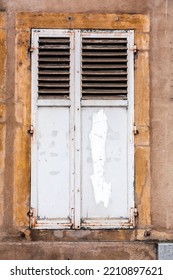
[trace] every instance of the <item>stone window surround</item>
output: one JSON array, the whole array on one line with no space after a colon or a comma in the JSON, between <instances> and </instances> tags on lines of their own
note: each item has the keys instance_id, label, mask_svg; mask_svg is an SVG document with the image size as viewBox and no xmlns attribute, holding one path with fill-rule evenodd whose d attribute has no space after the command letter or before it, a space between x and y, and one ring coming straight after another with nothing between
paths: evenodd
<instances>
[{"instance_id":1,"label":"stone window surround","mask_svg":"<svg viewBox=\"0 0 173 280\"><path fill-rule=\"evenodd\" d=\"M17 125L14 142L14 225L21 230L28 228L29 222L27 214L29 209L30 199L30 136L27 132L30 125L31 84L30 51L30 37L32 28L63 28L68 29L72 28L83 29L113 29L117 30L132 29L135 31L135 42L137 50L135 57L135 124L139 133L135 137L135 201L138 211L137 224L137 228L148 228L151 222L150 203L150 149L149 118L149 39L150 23L148 15L136 14L82 14L78 13L74 14L42 13L21 12L16 15L16 65L15 116ZM127 235L127 230L118 230L116 234L117 240L135 239L135 230L131 230Z\"/></svg>"}]
</instances>

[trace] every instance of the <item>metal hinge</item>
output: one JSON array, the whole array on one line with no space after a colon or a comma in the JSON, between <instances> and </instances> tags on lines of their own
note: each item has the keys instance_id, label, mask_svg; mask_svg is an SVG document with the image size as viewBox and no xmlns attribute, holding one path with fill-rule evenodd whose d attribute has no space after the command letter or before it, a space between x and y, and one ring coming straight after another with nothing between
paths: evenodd
<instances>
[{"instance_id":1,"label":"metal hinge","mask_svg":"<svg viewBox=\"0 0 173 280\"><path fill-rule=\"evenodd\" d=\"M28 133L31 135L35 134L34 133L34 128L32 124L30 127L30 129L28 129Z\"/></svg>"},{"instance_id":2,"label":"metal hinge","mask_svg":"<svg viewBox=\"0 0 173 280\"><path fill-rule=\"evenodd\" d=\"M133 126L133 131L134 135L135 135L139 134L139 130L138 132L136 125Z\"/></svg>"},{"instance_id":3,"label":"metal hinge","mask_svg":"<svg viewBox=\"0 0 173 280\"><path fill-rule=\"evenodd\" d=\"M135 227L136 222L136 218L138 214L138 212L137 208L131 208L130 213L130 227L133 227L131 228Z\"/></svg>"},{"instance_id":4,"label":"metal hinge","mask_svg":"<svg viewBox=\"0 0 173 280\"><path fill-rule=\"evenodd\" d=\"M35 227L36 223L36 210L34 208L30 208L29 212L26 214L29 216L29 220L30 226L31 228Z\"/></svg>"},{"instance_id":5,"label":"metal hinge","mask_svg":"<svg viewBox=\"0 0 173 280\"><path fill-rule=\"evenodd\" d=\"M134 44L132 48L130 48L130 51L133 51L135 54L137 51L137 46L135 45Z\"/></svg>"},{"instance_id":6,"label":"metal hinge","mask_svg":"<svg viewBox=\"0 0 173 280\"><path fill-rule=\"evenodd\" d=\"M30 52L32 52L36 50L36 48L35 47L31 47L27 50Z\"/></svg>"},{"instance_id":7,"label":"metal hinge","mask_svg":"<svg viewBox=\"0 0 173 280\"><path fill-rule=\"evenodd\" d=\"M75 218L74 208L71 208L71 228L75 227L74 226L74 216Z\"/></svg>"}]
</instances>

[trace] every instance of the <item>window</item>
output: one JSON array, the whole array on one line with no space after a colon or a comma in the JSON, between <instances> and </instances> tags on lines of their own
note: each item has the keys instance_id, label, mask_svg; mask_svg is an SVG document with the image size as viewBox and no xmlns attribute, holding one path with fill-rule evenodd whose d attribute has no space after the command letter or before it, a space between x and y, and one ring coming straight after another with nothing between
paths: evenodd
<instances>
[{"instance_id":1,"label":"window","mask_svg":"<svg viewBox=\"0 0 173 280\"><path fill-rule=\"evenodd\" d=\"M133 57L134 35L132 30L119 31L109 30L86 30L32 29L32 124L34 132L32 137L31 152L31 208L33 215L30 226L37 228L118 228L124 228L132 226L134 202L134 147L133 134L134 100L134 74Z\"/></svg>"}]
</instances>

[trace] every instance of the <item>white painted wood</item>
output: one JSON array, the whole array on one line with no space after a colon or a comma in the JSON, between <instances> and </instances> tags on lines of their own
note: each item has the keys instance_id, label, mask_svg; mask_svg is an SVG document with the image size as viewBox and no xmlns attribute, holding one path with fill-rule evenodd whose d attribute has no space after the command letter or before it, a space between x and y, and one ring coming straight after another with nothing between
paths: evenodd
<instances>
[{"instance_id":1,"label":"white painted wood","mask_svg":"<svg viewBox=\"0 0 173 280\"><path fill-rule=\"evenodd\" d=\"M31 208L35 208L35 213L37 216L37 199L38 195L37 182L37 145L36 141L37 137L37 98L38 100L37 91L37 80L38 60L38 38L39 34L36 30L32 30L32 37L31 46L34 50L32 53L32 62L31 66L32 80L32 86L31 91L32 95L31 102L31 126L32 124L34 129L34 133L31 137Z\"/></svg>"},{"instance_id":2,"label":"white painted wood","mask_svg":"<svg viewBox=\"0 0 173 280\"><path fill-rule=\"evenodd\" d=\"M69 209L70 198L69 189L70 178L69 177L69 143L70 139L69 130L69 108L58 108L40 107L38 111L38 136L37 140L38 158L37 164L38 168L38 218L41 219L64 218L68 219L70 214Z\"/></svg>"},{"instance_id":3,"label":"white painted wood","mask_svg":"<svg viewBox=\"0 0 173 280\"><path fill-rule=\"evenodd\" d=\"M81 82L80 84L81 76L81 41L80 30L76 30L75 33L75 72L74 76L75 80L75 110L74 114L75 124L75 172L75 228L78 229L80 228L81 210L81 144L80 146L81 140L81 108L80 104L81 92Z\"/></svg>"},{"instance_id":4,"label":"white painted wood","mask_svg":"<svg viewBox=\"0 0 173 280\"><path fill-rule=\"evenodd\" d=\"M127 33L129 34L128 39L128 100L129 104L128 109L128 217L130 217L130 210L135 207L134 192L134 184L135 186L134 179L134 135L133 131L134 121L134 54L133 50L134 42L134 32L135 31L131 30Z\"/></svg>"},{"instance_id":5,"label":"white painted wood","mask_svg":"<svg viewBox=\"0 0 173 280\"><path fill-rule=\"evenodd\" d=\"M75 87L74 83L75 81L74 77L75 61L75 47L74 36L74 32L71 31L70 40L71 44L70 55L70 100L71 104L70 109L70 140L69 138L70 144L70 215L72 227L74 227L75 221L74 212L75 214L75 195L74 197L75 189L75 181L74 183L75 177L75 153L74 149L75 137L75 133L74 129L75 125L74 113L75 109L74 104L75 106Z\"/></svg>"},{"instance_id":6,"label":"white painted wood","mask_svg":"<svg viewBox=\"0 0 173 280\"><path fill-rule=\"evenodd\" d=\"M74 174L74 160L72 143L71 141L74 136L74 118L71 117L74 115L74 91L70 96L71 100L54 98L39 99L37 94L38 60L38 38L42 36L49 37L65 37L69 36L71 41L71 69L74 68L74 63L73 46L74 34L72 31L60 30L32 30L32 46L34 50L32 54L32 123L34 127L34 136L32 137L31 152L32 163L31 178L31 207L35 209L37 221L36 228L52 228L52 224L56 228L58 222L58 228L66 228L72 226L71 213L71 208L74 207L74 198L71 202L71 194L74 184L72 177ZM70 87L73 88L71 81Z\"/></svg>"},{"instance_id":7,"label":"white painted wood","mask_svg":"<svg viewBox=\"0 0 173 280\"><path fill-rule=\"evenodd\" d=\"M63 100L57 99L53 98L55 99L39 99L37 100L37 104L40 108L41 106L44 107L48 107L46 106L53 107L63 107L61 106L66 107L64 106L69 107L71 104L71 100Z\"/></svg>"},{"instance_id":8,"label":"white painted wood","mask_svg":"<svg viewBox=\"0 0 173 280\"><path fill-rule=\"evenodd\" d=\"M85 107L83 106L89 107L87 106L93 107L98 106L102 107L106 106L113 107L127 107L128 105L128 101L126 100L104 100L99 99L95 100L81 100L81 106Z\"/></svg>"}]
</instances>

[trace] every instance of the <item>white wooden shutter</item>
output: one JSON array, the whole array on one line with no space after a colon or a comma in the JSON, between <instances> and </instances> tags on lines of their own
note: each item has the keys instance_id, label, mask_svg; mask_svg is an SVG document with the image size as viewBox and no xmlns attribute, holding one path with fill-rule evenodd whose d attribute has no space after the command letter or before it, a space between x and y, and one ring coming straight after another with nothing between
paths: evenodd
<instances>
[{"instance_id":1,"label":"white wooden shutter","mask_svg":"<svg viewBox=\"0 0 173 280\"><path fill-rule=\"evenodd\" d=\"M72 227L73 221L73 200L71 196L73 186L74 166L72 142L74 125L73 120L73 89L71 81L71 70L73 67L73 47L74 35L72 31L58 30L33 30L32 41L34 51L32 55L32 123L34 127L34 134L32 138L32 178L31 185L32 191L31 206L34 211L36 222L36 227L45 228L60 228L64 227L68 228Z\"/></svg>"},{"instance_id":2,"label":"white wooden shutter","mask_svg":"<svg viewBox=\"0 0 173 280\"><path fill-rule=\"evenodd\" d=\"M81 33L82 41L82 50L81 54L82 62L82 100L81 125L82 129L81 136L82 159L81 163L82 177L82 200L81 223L82 227L97 228L112 228L129 226L129 222L131 214L130 209L134 207L133 188L133 106L133 51L131 50L133 45L133 32L113 32L105 31L87 32Z\"/></svg>"},{"instance_id":3,"label":"white wooden shutter","mask_svg":"<svg viewBox=\"0 0 173 280\"><path fill-rule=\"evenodd\" d=\"M115 228L131 226L131 210L134 206L134 163L133 122L134 109L133 90L133 31L97 31L71 30L33 30L32 45L34 51L32 55L32 123L34 127L34 134L32 138L31 207L34 212L33 226L37 228L78 228L82 227L97 228Z\"/></svg>"}]
</instances>

